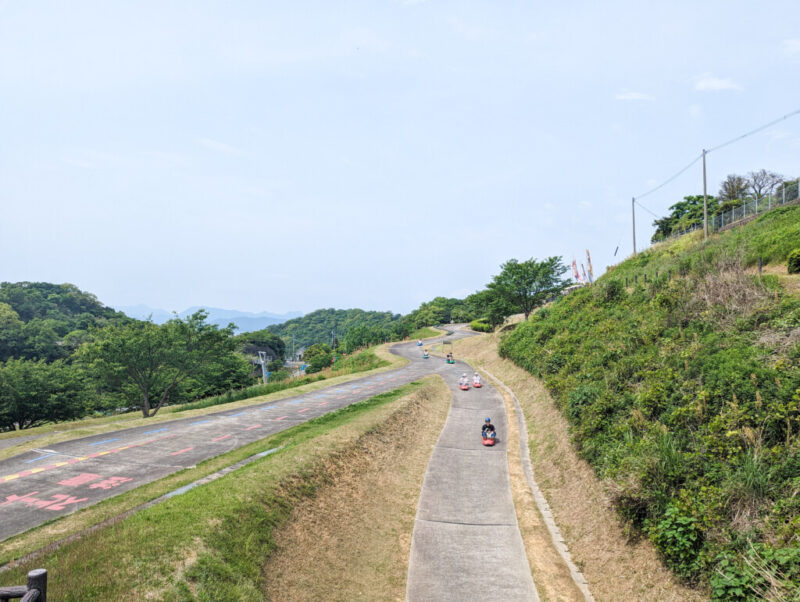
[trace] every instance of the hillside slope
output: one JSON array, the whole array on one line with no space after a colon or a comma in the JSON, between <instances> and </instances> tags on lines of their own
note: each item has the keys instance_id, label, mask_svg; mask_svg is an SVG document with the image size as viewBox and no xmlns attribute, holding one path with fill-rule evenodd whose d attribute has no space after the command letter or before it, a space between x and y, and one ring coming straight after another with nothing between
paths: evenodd
<instances>
[{"instance_id":1,"label":"hillside slope","mask_svg":"<svg viewBox=\"0 0 800 602\"><path fill-rule=\"evenodd\" d=\"M539 311L502 341L501 353L543 380L569 420L576 448L613 490L616 507L635 530L653 540L666 564L685 579L707 583L716 599L741 599L794 592L800 583L800 299L783 284L798 276L758 276L747 269L759 259L780 263L793 248L800 247L800 207L777 209L741 228L714 237L705 243L695 235L660 245L615 267L591 288L582 289Z\"/></svg>"},{"instance_id":2,"label":"hillside slope","mask_svg":"<svg viewBox=\"0 0 800 602\"><path fill-rule=\"evenodd\" d=\"M332 308L316 310L301 317L292 319L279 324L269 326L265 329L290 341L294 336L296 348L308 346L317 343L330 343L332 331L339 340L344 339L348 331L357 327L363 327L373 330L385 330L387 334L391 333L394 326L401 324L402 316L390 312L368 311L357 309L349 309L345 310Z\"/></svg>"},{"instance_id":3,"label":"hillside slope","mask_svg":"<svg viewBox=\"0 0 800 602\"><path fill-rule=\"evenodd\" d=\"M101 304L95 296L71 284L57 284L42 282L1 282L0 287L0 363L10 358L41 359L50 361L68 356L87 336L90 327L122 322L130 320L123 314Z\"/></svg>"}]
</instances>

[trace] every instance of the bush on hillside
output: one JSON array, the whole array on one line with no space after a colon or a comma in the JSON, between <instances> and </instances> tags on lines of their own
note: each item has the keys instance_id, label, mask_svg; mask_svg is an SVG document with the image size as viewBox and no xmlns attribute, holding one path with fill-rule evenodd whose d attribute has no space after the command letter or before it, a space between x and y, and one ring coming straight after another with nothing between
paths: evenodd
<instances>
[{"instance_id":1,"label":"bush on hillside","mask_svg":"<svg viewBox=\"0 0 800 602\"><path fill-rule=\"evenodd\" d=\"M475 331L480 332L492 332L493 328L484 317L470 322L470 328Z\"/></svg>"},{"instance_id":2,"label":"bush on hillside","mask_svg":"<svg viewBox=\"0 0 800 602\"><path fill-rule=\"evenodd\" d=\"M333 361L333 353L329 345L324 344L314 344L307 348L303 353L303 360L306 364L306 373L310 374L321 371L331 365Z\"/></svg>"},{"instance_id":3,"label":"bush on hillside","mask_svg":"<svg viewBox=\"0 0 800 602\"><path fill-rule=\"evenodd\" d=\"M800 248L793 250L788 256L787 267L788 274L800 273Z\"/></svg>"}]
</instances>

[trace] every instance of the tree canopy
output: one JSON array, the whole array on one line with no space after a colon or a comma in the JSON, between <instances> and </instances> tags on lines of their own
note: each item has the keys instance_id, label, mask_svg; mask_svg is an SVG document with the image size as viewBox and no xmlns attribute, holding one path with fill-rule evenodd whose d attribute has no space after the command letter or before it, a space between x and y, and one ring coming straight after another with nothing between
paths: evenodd
<instances>
[{"instance_id":1,"label":"tree canopy","mask_svg":"<svg viewBox=\"0 0 800 602\"><path fill-rule=\"evenodd\" d=\"M393 332L396 324L402 323L402 316L390 312L368 311L357 309L338 310L333 308L316 310L299 318L293 319L283 323L269 326L266 331L278 335L291 346L292 337L297 348L310 346L315 343L331 343L332 331L339 340L343 340L351 328L362 326L372 329L382 329Z\"/></svg>"},{"instance_id":2,"label":"tree canopy","mask_svg":"<svg viewBox=\"0 0 800 602\"><path fill-rule=\"evenodd\" d=\"M222 328L206 323L207 312L201 310L184 319L175 318L160 326L150 322L135 322L112 326L97 332L96 339L81 348L81 355L100 385L121 395L129 404L139 408L145 417L153 416L191 378L200 376L207 368L224 363L234 351L235 343L232 337L232 327Z\"/></svg>"},{"instance_id":3,"label":"tree canopy","mask_svg":"<svg viewBox=\"0 0 800 602\"><path fill-rule=\"evenodd\" d=\"M652 242L664 240L675 232L680 232L695 226L699 226L703 224L704 215L703 210L704 199L703 195L685 196L684 199L670 207L670 214L663 218L654 220L653 224L657 228L652 237ZM713 196L707 196L707 209L709 217L716 214L719 209L719 200Z\"/></svg>"},{"instance_id":4,"label":"tree canopy","mask_svg":"<svg viewBox=\"0 0 800 602\"><path fill-rule=\"evenodd\" d=\"M553 256L540 262L532 258L521 262L513 258L501 265L501 273L493 277L487 288L490 292L490 307L493 302L499 307L503 307L505 311L524 313L526 319L535 308L544 303L547 298L560 292L568 283L560 278L567 271L567 267L563 265L561 257Z\"/></svg>"},{"instance_id":5,"label":"tree canopy","mask_svg":"<svg viewBox=\"0 0 800 602\"><path fill-rule=\"evenodd\" d=\"M31 359L42 359L50 361L67 357L76 349L76 344L90 328L130 321L125 315L101 304L93 294L82 291L72 284L55 284L40 282L20 282L16 283L2 282L0 286L0 362L12 357Z\"/></svg>"}]
</instances>

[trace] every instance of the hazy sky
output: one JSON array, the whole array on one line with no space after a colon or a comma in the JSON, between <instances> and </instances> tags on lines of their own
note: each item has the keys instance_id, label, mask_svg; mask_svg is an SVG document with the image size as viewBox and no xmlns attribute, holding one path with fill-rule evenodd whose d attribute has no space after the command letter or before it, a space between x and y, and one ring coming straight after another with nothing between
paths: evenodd
<instances>
[{"instance_id":1,"label":"hazy sky","mask_svg":"<svg viewBox=\"0 0 800 602\"><path fill-rule=\"evenodd\" d=\"M582 260L588 247L598 273L631 253L630 199L664 180L706 149L800 107L800 2L770 1L441 2L437 1L290 2L0 1L0 281L72 282L110 305L146 304L171 310L200 305L281 312L329 307L408 311L436 295L463 296L483 287L505 259L557 255ZM709 190L715 193L725 175L765 168L800 177L800 120L799 116L709 156ZM641 203L660 215L684 195L702 192L700 165ZM653 216L639 210L637 241L649 241Z\"/></svg>"}]
</instances>

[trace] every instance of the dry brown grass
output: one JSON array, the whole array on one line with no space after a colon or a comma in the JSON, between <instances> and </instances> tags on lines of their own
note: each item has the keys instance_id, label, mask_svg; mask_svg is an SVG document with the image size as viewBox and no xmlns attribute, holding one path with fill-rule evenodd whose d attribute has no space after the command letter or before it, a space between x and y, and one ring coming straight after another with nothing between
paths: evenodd
<instances>
[{"instance_id":1,"label":"dry brown grass","mask_svg":"<svg viewBox=\"0 0 800 602\"><path fill-rule=\"evenodd\" d=\"M514 504L520 529L534 581L541 599L545 601L555 600L562 601L579 601L585 599L574 582L567 566L554 547L550 533L538 509L532 492L526 481L519 450L519 430L515 407L511 398L506 392L500 391L503 396L508 418L507 446L509 473Z\"/></svg>"},{"instance_id":2,"label":"dry brown grass","mask_svg":"<svg viewBox=\"0 0 800 602\"><path fill-rule=\"evenodd\" d=\"M762 266L762 274L767 275L773 275L777 277L783 289L788 293L796 296L800 296L800 274L788 274L787 266L784 262L779 264L770 264ZM748 274L755 275L758 273L757 266L746 269Z\"/></svg>"},{"instance_id":3,"label":"dry brown grass","mask_svg":"<svg viewBox=\"0 0 800 602\"><path fill-rule=\"evenodd\" d=\"M331 457L324 466L327 484L320 489L315 497L302 502L294 509L290 523L278 537L277 548L264 568L267 598L275 600L402 600L405 596L408 561L417 503L426 467L434 445L446 419L451 394L440 378L436 384L413 394L409 403L378 428L363 437L345 453Z\"/></svg>"},{"instance_id":4,"label":"dry brown grass","mask_svg":"<svg viewBox=\"0 0 800 602\"><path fill-rule=\"evenodd\" d=\"M591 592L597 600L706 600L705 594L680 584L663 565L651 544L643 540L630 542L610 505L602 484L588 465L578 457L569 441L567 422L539 381L513 363L497 356L497 335L486 335L456 342L458 356L466 359L478 368L486 368L512 389L519 400L527 421L532 464L537 482L548 502L571 553L572 558L587 579Z\"/></svg>"},{"instance_id":5,"label":"dry brown grass","mask_svg":"<svg viewBox=\"0 0 800 602\"><path fill-rule=\"evenodd\" d=\"M687 309L690 314L699 315L712 312L719 322L730 323L741 317L749 315L769 298L770 294L759 279L754 277L743 268L741 256L735 255L719 258L710 270L693 280L691 300Z\"/></svg>"}]
</instances>

